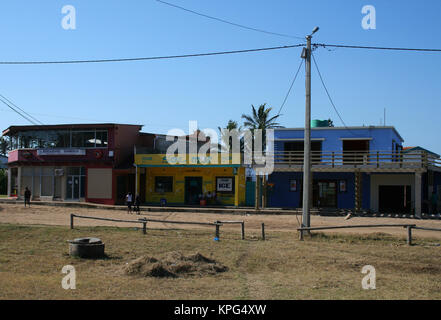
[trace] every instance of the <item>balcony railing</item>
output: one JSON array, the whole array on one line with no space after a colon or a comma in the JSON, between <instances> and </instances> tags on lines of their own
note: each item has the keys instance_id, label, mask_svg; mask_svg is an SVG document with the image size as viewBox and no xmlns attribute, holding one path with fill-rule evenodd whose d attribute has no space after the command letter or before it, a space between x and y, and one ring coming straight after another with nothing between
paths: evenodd
<instances>
[{"instance_id":1,"label":"balcony railing","mask_svg":"<svg viewBox=\"0 0 441 320\"><path fill-rule=\"evenodd\" d=\"M389 151L346 151L342 152L330 151L311 151L311 162L312 166L340 167L360 167L383 168L419 168L436 167L441 168L441 159L433 157L426 153L396 153ZM277 151L273 153L275 166L303 166L304 156L304 151Z\"/></svg>"}]
</instances>

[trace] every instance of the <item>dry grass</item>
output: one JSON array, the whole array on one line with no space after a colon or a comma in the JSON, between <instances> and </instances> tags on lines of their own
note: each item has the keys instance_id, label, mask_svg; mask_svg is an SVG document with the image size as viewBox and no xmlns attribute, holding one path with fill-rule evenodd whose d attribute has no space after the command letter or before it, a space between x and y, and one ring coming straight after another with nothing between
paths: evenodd
<instances>
[{"instance_id":1,"label":"dry grass","mask_svg":"<svg viewBox=\"0 0 441 320\"><path fill-rule=\"evenodd\" d=\"M240 233L234 230L222 232L220 242L213 241L213 230L148 230L147 236L131 228L97 227L83 227L73 230L63 226L24 226L1 224L0 229L0 299L441 299L441 248L437 239L417 238L413 247L406 246L404 238L379 233L360 236L329 234L318 234L302 242L297 240L297 234L290 232L267 232L268 241L257 240L259 234L247 234L248 240L240 241ZM177 250L186 255L198 252L228 267L228 271L214 275L209 275L175 278L131 277L120 271L127 263L143 256L156 256ZM69 257L67 240L85 236L101 237L106 246L107 259L86 260ZM362 267L367 264L375 266L377 274L377 290L365 290L361 289ZM76 268L77 276L76 290L65 290L61 288L62 267L69 264Z\"/></svg>"}]
</instances>

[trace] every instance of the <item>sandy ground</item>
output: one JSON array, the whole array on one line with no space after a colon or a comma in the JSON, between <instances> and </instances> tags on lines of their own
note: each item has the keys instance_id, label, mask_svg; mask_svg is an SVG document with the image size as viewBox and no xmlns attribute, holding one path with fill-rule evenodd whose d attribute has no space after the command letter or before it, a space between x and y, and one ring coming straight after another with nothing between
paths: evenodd
<instances>
[{"instance_id":1,"label":"sandy ground","mask_svg":"<svg viewBox=\"0 0 441 320\"><path fill-rule=\"evenodd\" d=\"M45 206L40 205L27 208L20 204L0 204L0 223L31 225L53 225L68 226L70 222L70 214L118 219L133 220L144 217L153 219L181 221L213 222L218 220L225 221L245 221L245 229L260 232L261 226L264 222L266 232L294 232L297 238L297 229L301 220L301 216L289 215L264 215L260 214L252 215L213 214L207 213L177 212L141 212L141 215L129 214L125 211L100 209ZM441 229L441 220L424 220L393 218L356 217L346 220L342 217L311 216L311 226L315 227L322 226L337 226L367 224L416 224L417 226ZM405 237L407 231L403 228L382 227L384 228L363 228L328 230L325 232L350 233L365 234L378 232ZM107 226L142 227L138 224L81 219L75 219L75 226ZM148 228L167 229L206 229L211 230L212 227L202 226L155 223L148 223ZM416 237L441 239L441 232L417 230L412 231ZM237 229L239 233L240 227L236 225L223 225L220 231Z\"/></svg>"}]
</instances>

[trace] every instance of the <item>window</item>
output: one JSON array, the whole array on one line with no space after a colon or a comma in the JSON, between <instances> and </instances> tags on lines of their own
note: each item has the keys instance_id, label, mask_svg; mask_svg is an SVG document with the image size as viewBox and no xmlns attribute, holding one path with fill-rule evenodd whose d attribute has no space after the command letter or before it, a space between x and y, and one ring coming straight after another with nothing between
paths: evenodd
<instances>
[{"instance_id":1,"label":"window","mask_svg":"<svg viewBox=\"0 0 441 320\"><path fill-rule=\"evenodd\" d=\"M158 193L173 192L173 177L165 176L158 176L156 177L155 178L155 192Z\"/></svg>"},{"instance_id":2,"label":"window","mask_svg":"<svg viewBox=\"0 0 441 320\"><path fill-rule=\"evenodd\" d=\"M32 149L43 148L108 148L108 130L99 130L91 129L89 130L39 130L18 132L18 133L10 138L11 142L9 148L12 150L17 149L32 148Z\"/></svg>"},{"instance_id":3,"label":"window","mask_svg":"<svg viewBox=\"0 0 441 320\"><path fill-rule=\"evenodd\" d=\"M96 147L99 148L104 148L108 146L108 136L107 131L97 131L96 134Z\"/></svg>"}]
</instances>

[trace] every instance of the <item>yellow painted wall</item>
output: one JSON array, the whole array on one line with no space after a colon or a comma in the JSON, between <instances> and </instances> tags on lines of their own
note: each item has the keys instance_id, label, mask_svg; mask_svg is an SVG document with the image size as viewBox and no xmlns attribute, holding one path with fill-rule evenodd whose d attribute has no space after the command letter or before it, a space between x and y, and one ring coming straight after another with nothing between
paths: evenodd
<instances>
[{"instance_id":1,"label":"yellow painted wall","mask_svg":"<svg viewBox=\"0 0 441 320\"><path fill-rule=\"evenodd\" d=\"M148 167L146 170L146 202L160 204L160 199L165 198L168 204L185 204L185 177L202 177L202 187L204 193L216 191L216 182L216 177L233 177L233 183L235 180L232 167L212 167L208 168L198 167L187 168L183 167ZM235 193L225 194L216 192L218 201L224 205L245 205L245 168L237 168L237 177L239 186L235 186L238 200L235 204ZM167 193L155 193L155 176L173 176L173 192ZM139 176L137 181L140 181Z\"/></svg>"}]
</instances>

